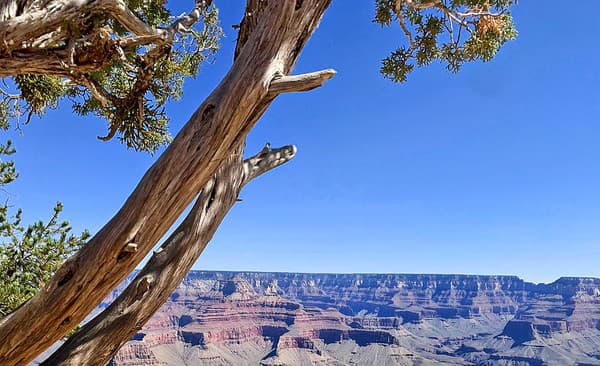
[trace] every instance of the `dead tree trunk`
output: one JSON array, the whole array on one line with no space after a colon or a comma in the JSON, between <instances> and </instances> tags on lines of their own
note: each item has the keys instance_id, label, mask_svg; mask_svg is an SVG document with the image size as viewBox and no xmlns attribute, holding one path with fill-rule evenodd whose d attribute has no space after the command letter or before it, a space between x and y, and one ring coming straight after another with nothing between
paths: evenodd
<instances>
[{"instance_id":1,"label":"dead tree trunk","mask_svg":"<svg viewBox=\"0 0 600 366\"><path fill-rule=\"evenodd\" d=\"M66 262L47 286L33 298L0 322L0 365L9 366L26 364L82 321L95 306L135 268L198 193L205 187L220 165L230 157L232 151L244 141L246 135L278 93L310 89L319 85L334 74L331 70L304 77L287 77L301 50L318 24L330 0L250 0L248 6L259 11L247 13L245 22L255 22L256 26L241 49L235 50L238 55L231 69L218 86L200 106L169 147L148 171L120 210L89 242L80 252ZM0 22L0 35L5 30Z\"/></svg>"},{"instance_id":2,"label":"dead tree trunk","mask_svg":"<svg viewBox=\"0 0 600 366\"><path fill-rule=\"evenodd\" d=\"M241 158L244 146L239 146L231 157L227 159L204 188L191 211L182 223L166 241L124 291L110 306L75 333L55 352L43 362L43 366L63 365L84 366L105 365L124 344L140 329L168 298L189 271L208 243L222 220L235 203L241 189L252 179L290 160L295 154L295 146L287 146L273 151L268 144L260 153L242 163ZM272 83L269 91L274 95L284 92L289 88L293 91L308 90L320 85L331 76L331 69L320 72L286 78ZM235 50L241 50L257 23L246 19L242 24ZM262 9L253 9L254 4L249 2L247 12L258 14Z\"/></svg>"},{"instance_id":3,"label":"dead tree trunk","mask_svg":"<svg viewBox=\"0 0 600 366\"><path fill-rule=\"evenodd\" d=\"M211 239L225 215L234 205L243 186L256 177L290 160L295 155L295 147L289 146L273 150L267 146L264 150L242 163L241 158L241 148L227 159L214 176L203 189L192 209L185 219L155 253L147 264L116 300L106 309L74 334L58 350L42 363L43 366L65 365L80 366L103 366L110 360L123 344L127 342L148 320L168 298L172 292L183 279Z\"/></svg>"}]
</instances>

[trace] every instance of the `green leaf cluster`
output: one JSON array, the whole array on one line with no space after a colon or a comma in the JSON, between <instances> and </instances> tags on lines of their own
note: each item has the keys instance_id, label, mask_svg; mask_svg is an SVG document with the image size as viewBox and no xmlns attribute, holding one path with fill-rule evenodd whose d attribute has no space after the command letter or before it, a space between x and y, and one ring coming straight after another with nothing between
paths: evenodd
<instances>
[{"instance_id":1,"label":"green leaf cluster","mask_svg":"<svg viewBox=\"0 0 600 366\"><path fill-rule=\"evenodd\" d=\"M14 311L17 307L37 293L47 282L64 261L82 246L90 235L87 231L79 235L74 235L68 221L61 221L59 217L63 207L61 203L57 203L49 220L45 222L41 220L29 225L22 224L22 209L17 209L15 213L11 215L11 207L5 202L0 208L0 318ZM0 187L3 188L17 178L14 162L5 159L16 152L9 140L6 144L0 146Z\"/></svg>"},{"instance_id":2,"label":"green leaf cluster","mask_svg":"<svg viewBox=\"0 0 600 366\"><path fill-rule=\"evenodd\" d=\"M382 60L381 71L384 77L396 82L405 82L414 68L426 66L437 60L443 63L448 70L454 73L458 72L464 63L472 61L491 61L504 44L516 38L517 34L510 12L510 7L515 4L514 0L375 0L376 10L374 22L389 27L397 23L404 34L404 44Z\"/></svg>"}]
</instances>

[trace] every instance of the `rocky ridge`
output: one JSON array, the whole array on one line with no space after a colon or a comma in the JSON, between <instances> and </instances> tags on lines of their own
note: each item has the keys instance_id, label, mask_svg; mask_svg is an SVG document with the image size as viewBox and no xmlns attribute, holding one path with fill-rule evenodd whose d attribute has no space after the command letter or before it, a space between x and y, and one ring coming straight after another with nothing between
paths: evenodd
<instances>
[{"instance_id":1,"label":"rocky ridge","mask_svg":"<svg viewBox=\"0 0 600 366\"><path fill-rule=\"evenodd\" d=\"M469 365L600 365L600 278L562 278L550 284L532 284L512 276L378 274L319 274L192 271L161 309L135 337L122 348L112 362L113 366L167 365Z\"/></svg>"}]
</instances>

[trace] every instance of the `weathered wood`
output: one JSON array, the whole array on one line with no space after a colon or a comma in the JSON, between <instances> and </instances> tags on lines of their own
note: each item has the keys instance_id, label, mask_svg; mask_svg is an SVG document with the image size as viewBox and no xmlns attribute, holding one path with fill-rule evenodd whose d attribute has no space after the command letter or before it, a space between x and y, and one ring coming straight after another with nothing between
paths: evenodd
<instances>
[{"instance_id":1,"label":"weathered wood","mask_svg":"<svg viewBox=\"0 0 600 366\"><path fill-rule=\"evenodd\" d=\"M234 205L243 186L256 177L290 160L295 154L296 150L294 146L287 146L282 148L263 151L244 162L241 161L241 148L225 160L217 172L204 188L190 212L123 292L110 306L74 334L59 349L43 362L41 366L104 366L114 355L160 307L183 279L209 242L226 214Z\"/></svg>"},{"instance_id":2,"label":"weathered wood","mask_svg":"<svg viewBox=\"0 0 600 366\"><path fill-rule=\"evenodd\" d=\"M335 75L336 71L332 69L327 69L319 71L305 74L285 76L279 77L273 80L269 89L269 92L274 95L285 93L293 92L308 91L320 87L323 83L331 78Z\"/></svg>"},{"instance_id":3,"label":"weathered wood","mask_svg":"<svg viewBox=\"0 0 600 366\"><path fill-rule=\"evenodd\" d=\"M272 100L268 90L272 80L280 75L287 75L295 63L300 51L318 24L322 15L329 4L330 0L272 0L266 1L250 0L265 8L231 69L218 86L201 105L164 153L148 171L120 210L88 243L83 249L65 263L45 288L13 313L0 321L0 364L4 366L25 365L82 321L95 306L135 268L204 186L235 147L243 143L246 135ZM135 242L138 246L137 252L120 255L125 244Z\"/></svg>"},{"instance_id":4,"label":"weathered wood","mask_svg":"<svg viewBox=\"0 0 600 366\"><path fill-rule=\"evenodd\" d=\"M0 5L0 11L4 12L0 16L0 37L3 41L3 47L8 50L20 49L39 37L55 30L66 23L79 24L84 16L97 16L101 14L110 14L126 28L135 34L142 36L154 35L162 30L155 30L142 21L133 14L122 0L61 0L39 1L23 1L21 12L15 12L15 0L2 0L4 4Z\"/></svg>"},{"instance_id":5,"label":"weathered wood","mask_svg":"<svg viewBox=\"0 0 600 366\"><path fill-rule=\"evenodd\" d=\"M123 0L48 0L44 1L26 0L0 0L0 77L4 77L27 74L52 75L67 78L74 83L89 88L83 76L102 69L115 61L123 58L124 50L139 45L154 45L154 52L164 56L169 53L176 35L185 31L200 20L201 10L209 5L211 1L198 1L195 6L187 15L178 17L168 28L152 28L141 20L128 8ZM126 37L120 37L111 32L112 28L96 26L109 19L120 24L130 32ZM76 27L78 32L72 32Z\"/></svg>"}]
</instances>

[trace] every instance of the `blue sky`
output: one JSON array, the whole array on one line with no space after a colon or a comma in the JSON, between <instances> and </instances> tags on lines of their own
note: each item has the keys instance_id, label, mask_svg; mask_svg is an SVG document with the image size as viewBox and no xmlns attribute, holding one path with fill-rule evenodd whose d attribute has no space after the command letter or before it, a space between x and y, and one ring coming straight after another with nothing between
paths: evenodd
<instances>
[{"instance_id":1,"label":"blue sky","mask_svg":"<svg viewBox=\"0 0 600 366\"><path fill-rule=\"evenodd\" d=\"M506 46L491 63L466 65L458 75L449 74L439 64L414 72L406 84L398 85L383 79L378 72L380 60L403 41L399 29L383 29L372 23L373 2L334 1L300 58L295 73L335 67L339 74L322 88L306 93L283 95L275 101L248 138L247 155L256 152L268 141L275 146L295 143L299 153L292 162L250 183L241 194L243 201L234 207L194 269L282 271L515 274L533 282L551 281L561 276L600 276L597 263L600 252L600 150L598 41L600 2L589 2L573 22L565 20L562 8L522 1L513 13L520 33L517 41ZM156 157L127 150L116 141L105 143L94 138L105 133L105 121L74 116L66 106L30 123L21 135L10 133L19 151L15 158L22 178L8 188L12 205L24 208L26 220L48 217L57 199L65 204L64 216L78 229L97 230L115 213ZM231 26L241 19L243 1L218 1L226 36L214 64L205 66L199 79L188 81L183 99L169 107L174 135L229 68L236 36Z\"/></svg>"}]
</instances>

